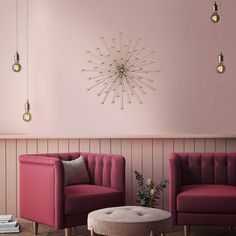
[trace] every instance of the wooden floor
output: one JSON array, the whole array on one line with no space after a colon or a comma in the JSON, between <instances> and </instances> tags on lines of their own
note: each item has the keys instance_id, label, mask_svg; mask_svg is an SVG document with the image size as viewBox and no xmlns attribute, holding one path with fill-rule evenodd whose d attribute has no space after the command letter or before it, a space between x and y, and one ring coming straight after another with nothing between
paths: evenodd
<instances>
[{"instance_id":1,"label":"wooden floor","mask_svg":"<svg viewBox=\"0 0 236 236\"><path fill-rule=\"evenodd\" d=\"M236 232L231 232L227 229L229 228L219 227L192 227L190 236L236 236ZM40 225L39 228L39 232L38 236L64 236L64 231L62 230L55 230L45 226ZM12 236L31 236L33 235L32 231L32 227L31 224L25 223L26 224L21 224L21 232L17 234L1 234L2 236L6 235L7 236L11 235ZM89 231L87 231L86 226L80 226L82 227L78 227L72 231L72 236L90 236ZM165 235L167 236L183 236L183 232L182 227L175 227L177 228L173 228L172 233L169 233Z\"/></svg>"}]
</instances>

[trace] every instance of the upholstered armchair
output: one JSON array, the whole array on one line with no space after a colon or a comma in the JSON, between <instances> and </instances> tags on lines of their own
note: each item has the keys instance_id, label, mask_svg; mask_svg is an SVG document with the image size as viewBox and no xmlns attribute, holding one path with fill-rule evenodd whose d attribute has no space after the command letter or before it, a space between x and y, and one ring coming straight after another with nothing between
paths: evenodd
<instances>
[{"instance_id":1,"label":"upholstered armchair","mask_svg":"<svg viewBox=\"0 0 236 236\"><path fill-rule=\"evenodd\" d=\"M170 209L172 216L172 224L177 225L184 225L184 232L185 236L189 235L189 225L205 225L228 226L234 226L236 223L236 153L172 153L170 156L170 186L169 191Z\"/></svg>"},{"instance_id":2,"label":"upholstered armchair","mask_svg":"<svg viewBox=\"0 0 236 236\"><path fill-rule=\"evenodd\" d=\"M87 214L92 211L102 208L125 205L125 159L120 155L85 153L68 153L66 154L50 154L22 155L19 157L20 165L20 216L33 222L34 233L36 234L38 230L38 223L44 224L57 229L65 229L65 234L70 236L71 228L73 227L86 224ZM62 161L69 161L74 160L80 156L83 156L89 178L89 183L83 184L64 185L64 169Z\"/></svg>"}]
</instances>

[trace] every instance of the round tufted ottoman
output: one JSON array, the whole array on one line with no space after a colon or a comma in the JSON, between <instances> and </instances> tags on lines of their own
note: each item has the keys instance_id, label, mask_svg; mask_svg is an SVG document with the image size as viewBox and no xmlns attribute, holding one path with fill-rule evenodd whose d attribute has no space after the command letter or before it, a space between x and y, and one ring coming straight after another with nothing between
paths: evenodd
<instances>
[{"instance_id":1,"label":"round tufted ottoman","mask_svg":"<svg viewBox=\"0 0 236 236\"><path fill-rule=\"evenodd\" d=\"M102 209L94 211L88 214L88 228L91 232L91 236L97 234L113 236L144 236L148 235L152 236L161 234L162 235L169 230L170 222L170 218L171 214L169 212L153 208L137 206L125 206L121 207L115 207Z\"/></svg>"}]
</instances>

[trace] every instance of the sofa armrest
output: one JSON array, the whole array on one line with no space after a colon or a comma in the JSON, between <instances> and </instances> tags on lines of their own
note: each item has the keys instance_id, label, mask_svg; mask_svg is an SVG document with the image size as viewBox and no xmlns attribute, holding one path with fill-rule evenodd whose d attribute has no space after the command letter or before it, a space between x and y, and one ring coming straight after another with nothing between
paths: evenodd
<instances>
[{"instance_id":1,"label":"sofa armrest","mask_svg":"<svg viewBox=\"0 0 236 236\"><path fill-rule=\"evenodd\" d=\"M45 224L57 228L63 228L64 216L64 173L62 164L59 158L40 155L22 155L19 157L20 165L20 216L27 219L40 223Z\"/></svg>"},{"instance_id":2,"label":"sofa armrest","mask_svg":"<svg viewBox=\"0 0 236 236\"><path fill-rule=\"evenodd\" d=\"M180 165L180 161L177 154L175 153L171 153L169 159L169 169L170 167L169 176L169 185L170 183L169 190L169 202L170 210L172 217L172 224L177 224L177 196L178 194L181 190L181 182Z\"/></svg>"}]
</instances>

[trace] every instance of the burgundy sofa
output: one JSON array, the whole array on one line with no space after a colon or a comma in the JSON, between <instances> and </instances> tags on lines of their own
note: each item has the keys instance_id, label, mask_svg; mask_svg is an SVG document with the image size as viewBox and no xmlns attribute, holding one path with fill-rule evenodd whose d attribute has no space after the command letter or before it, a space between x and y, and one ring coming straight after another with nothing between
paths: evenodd
<instances>
[{"instance_id":1,"label":"burgundy sofa","mask_svg":"<svg viewBox=\"0 0 236 236\"><path fill-rule=\"evenodd\" d=\"M172 224L177 225L184 225L185 236L189 234L189 225L207 225L228 226L232 226L236 225L236 153L172 153L169 160L170 162L170 185L169 192L170 209L172 216Z\"/></svg>"},{"instance_id":2,"label":"burgundy sofa","mask_svg":"<svg viewBox=\"0 0 236 236\"><path fill-rule=\"evenodd\" d=\"M125 159L120 155L86 153L68 153L64 154L44 154L22 155L19 157L20 165L20 217L33 221L34 233L37 234L38 223L44 224L57 229L65 229L65 234L69 236L72 227L86 224L88 213L94 210L107 207L119 206L125 204ZM84 157L86 166L90 180L90 184L84 184L64 186L64 168L61 160L72 160L78 158L80 155Z\"/></svg>"}]
</instances>

